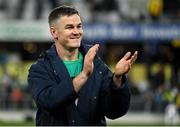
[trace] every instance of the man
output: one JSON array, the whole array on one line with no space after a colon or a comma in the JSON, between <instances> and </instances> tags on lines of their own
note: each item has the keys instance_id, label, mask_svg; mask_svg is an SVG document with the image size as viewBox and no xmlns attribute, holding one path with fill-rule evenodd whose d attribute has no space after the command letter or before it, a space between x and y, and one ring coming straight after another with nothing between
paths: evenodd
<instances>
[{"instance_id":1,"label":"man","mask_svg":"<svg viewBox=\"0 0 180 127\"><path fill-rule=\"evenodd\" d=\"M30 67L28 78L28 82L38 109L36 117L36 125L40 126L45 125L106 125L105 116L108 118L113 119L123 116L127 111L129 107L130 95L125 75L130 69L137 57L137 51L131 57L131 53L129 52L117 63L114 74L112 73L96 54L99 46L98 43L91 47L81 42L83 34L82 23L80 17L79 12L73 8L68 6L61 6L54 9L49 16L49 20L50 32L55 42L49 50L34 64Z\"/></svg>"}]
</instances>

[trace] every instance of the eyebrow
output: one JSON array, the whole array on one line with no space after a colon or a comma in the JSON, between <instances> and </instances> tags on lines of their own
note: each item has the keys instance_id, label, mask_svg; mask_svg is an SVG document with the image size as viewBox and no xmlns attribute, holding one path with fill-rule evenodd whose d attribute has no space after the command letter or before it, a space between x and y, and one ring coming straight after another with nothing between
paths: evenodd
<instances>
[{"instance_id":1,"label":"eyebrow","mask_svg":"<svg viewBox=\"0 0 180 127\"><path fill-rule=\"evenodd\" d=\"M73 24L66 24L65 27L74 26ZM82 23L80 23L76 26L82 26Z\"/></svg>"}]
</instances>

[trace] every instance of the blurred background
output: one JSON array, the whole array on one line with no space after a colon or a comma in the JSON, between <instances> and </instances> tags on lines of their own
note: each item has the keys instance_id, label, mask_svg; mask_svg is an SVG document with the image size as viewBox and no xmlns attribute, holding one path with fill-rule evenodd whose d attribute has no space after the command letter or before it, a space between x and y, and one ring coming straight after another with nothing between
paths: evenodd
<instances>
[{"instance_id":1,"label":"blurred background","mask_svg":"<svg viewBox=\"0 0 180 127\"><path fill-rule=\"evenodd\" d=\"M36 108L29 91L27 87L27 76L29 67L39 56L43 51L49 48L53 41L49 32L47 18L51 9L62 4L72 5L78 9L82 17L85 35L82 42L91 43L100 43L100 49L99 54L113 72L115 63L128 51L134 52L136 50L140 53L134 66L128 74L130 87L132 95L130 110L125 116L113 121L108 119L108 125L180 125L180 70L179 66L180 42L180 0L0 0L0 125L34 125L34 120Z\"/></svg>"}]
</instances>

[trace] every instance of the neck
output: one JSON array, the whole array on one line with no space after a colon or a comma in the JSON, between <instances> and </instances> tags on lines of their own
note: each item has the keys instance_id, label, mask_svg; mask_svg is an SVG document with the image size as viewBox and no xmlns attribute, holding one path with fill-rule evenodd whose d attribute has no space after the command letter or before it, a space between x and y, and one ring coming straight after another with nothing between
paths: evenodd
<instances>
[{"instance_id":1,"label":"neck","mask_svg":"<svg viewBox=\"0 0 180 127\"><path fill-rule=\"evenodd\" d=\"M72 49L66 49L66 48L62 46L57 43L55 43L56 49L57 52L59 57L63 60L70 61L74 60L78 60L78 48Z\"/></svg>"}]
</instances>

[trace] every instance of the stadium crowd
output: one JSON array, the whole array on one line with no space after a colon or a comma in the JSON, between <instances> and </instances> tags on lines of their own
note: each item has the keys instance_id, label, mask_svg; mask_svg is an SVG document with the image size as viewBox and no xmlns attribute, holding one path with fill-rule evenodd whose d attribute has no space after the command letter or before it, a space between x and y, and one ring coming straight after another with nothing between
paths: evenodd
<instances>
[{"instance_id":1,"label":"stadium crowd","mask_svg":"<svg viewBox=\"0 0 180 127\"><path fill-rule=\"evenodd\" d=\"M144 22L146 23L155 21L166 22L178 22L176 19L180 17L179 4L179 0L173 0L173 2L172 2L168 0L140 0L136 1L132 0L33 0L0 0L0 18L7 20L5 19L30 20L28 19L35 20L42 20L46 19L48 14L49 10L57 6L64 4L72 5L80 10L84 10L80 12L85 23L86 22L107 22L111 23L114 22L118 23L122 22L125 23L140 22Z\"/></svg>"}]
</instances>

